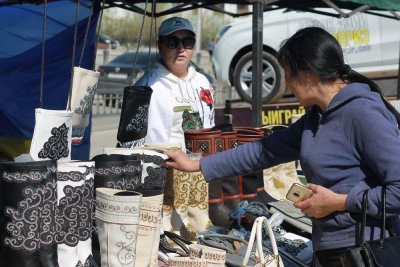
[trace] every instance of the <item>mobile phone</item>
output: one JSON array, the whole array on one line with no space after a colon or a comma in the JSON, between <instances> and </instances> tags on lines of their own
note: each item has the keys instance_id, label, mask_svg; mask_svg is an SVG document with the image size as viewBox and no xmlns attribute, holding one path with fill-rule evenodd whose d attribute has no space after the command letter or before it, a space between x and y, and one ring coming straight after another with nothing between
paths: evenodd
<instances>
[{"instance_id":1,"label":"mobile phone","mask_svg":"<svg viewBox=\"0 0 400 267\"><path fill-rule=\"evenodd\" d=\"M291 187L286 195L286 199L292 201L292 202L296 202L299 200L309 196L313 193L312 190L308 189L307 187L303 185L298 183L294 183Z\"/></svg>"}]
</instances>

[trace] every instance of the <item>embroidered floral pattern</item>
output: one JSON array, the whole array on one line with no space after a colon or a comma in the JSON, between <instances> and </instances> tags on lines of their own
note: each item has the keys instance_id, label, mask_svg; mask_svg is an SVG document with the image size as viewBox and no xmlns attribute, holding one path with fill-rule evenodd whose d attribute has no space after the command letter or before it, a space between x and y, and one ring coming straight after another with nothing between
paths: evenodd
<instances>
[{"instance_id":1,"label":"embroidered floral pattern","mask_svg":"<svg viewBox=\"0 0 400 267\"><path fill-rule=\"evenodd\" d=\"M87 238L91 238L92 235L95 230L93 223L95 216L94 210L95 210L94 186L94 179L92 178L90 179L86 179L85 182L85 191L83 199L83 203L87 204L87 208L88 209L84 210L88 212L88 214L84 213L81 213L81 221L85 222L87 226L82 226L83 229L89 229L91 235Z\"/></svg>"},{"instance_id":2,"label":"embroidered floral pattern","mask_svg":"<svg viewBox=\"0 0 400 267\"><path fill-rule=\"evenodd\" d=\"M120 230L124 235L126 240L118 242L117 247L121 248L120 249L117 254L118 260L121 264L122 265L129 265L133 264L136 257L135 253L136 241L137 237L136 235L136 231L130 231L126 225L122 225L120 226Z\"/></svg>"},{"instance_id":3,"label":"embroidered floral pattern","mask_svg":"<svg viewBox=\"0 0 400 267\"><path fill-rule=\"evenodd\" d=\"M56 243L56 218L57 196L57 185L56 180L54 174L54 179L52 179L45 184L44 189L43 202L42 207L41 218L41 222L40 237L42 245L48 245Z\"/></svg>"},{"instance_id":4,"label":"embroidered floral pattern","mask_svg":"<svg viewBox=\"0 0 400 267\"><path fill-rule=\"evenodd\" d=\"M14 193L21 194L22 200L17 203L15 208L10 206L5 206L5 215L7 216L5 229L7 233L4 240L4 244L13 248L31 252L37 251L41 246L55 243L55 208L57 202L55 172L55 164L51 163L44 171L23 171L19 173L15 172L3 172L3 181L20 183L25 182L32 182L21 190L23 191Z\"/></svg>"},{"instance_id":5,"label":"embroidered floral pattern","mask_svg":"<svg viewBox=\"0 0 400 267\"><path fill-rule=\"evenodd\" d=\"M189 200L188 205L191 207L196 207L201 210L205 210L208 209L208 185L205 181L203 176L201 172L193 172L195 173L190 173L190 189Z\"/></svg>"},{"instance_id":6,"label":"embroidered floral pattern","mask_svg":"<svg viewBox=\"0 0 400 267\"><path fill-rule=\"evenodd\" d=\"M120 146L120 147L125 148L132 148L140 146L144 146L145 142L145 138L141 138L141 139L128 142L118 142Z\"/></svg>"},{"instance_id":7,"label":"embroidered floral pattern","mask_svg":"<svg viewBox=\"0 0 400 267\"><path fill-rule=\"evenodd\" d=\"M57 172L57 180L60 181L75 181L73 182L81 181L85 179L85 175L83 173L76 171L72 171L70 172Z\"/></svg>"},{"instance_id":8,"label":"embroidered floral pattern","mask_svg":"<svg viewBox=\"0 0 400 267\"><path fill-rule=\"evenodd\" d=\"M51 173L55 173L56 169L55 165L52 165L47 168L45 172L41 171L37 171L17 172L9 172L5 171L3 174L3 180L11 182L20 182L18 183L33 181L39 181L43 180Z\"/></svg>"},{"instance_id":9,"label":"embroidered floral pattern","mask_svg":"<svg viewBox=\"0 0 400 267\"><path fill-rule=\"evenodd\" d=\"M11 222L7 223L6 230L9 234L4 241L5 245L9 246L16 249L21 249L30 252L37 251L40 247L40 221L41 205L43 202L43 188L34 189L29 186L22 191L25 198L26 199L18 203L18 208L14 209L10 207L5 207L5 214L11 218Z\"/></svg>"},{"instance_id":10,"label":"embroidered floral pattern","mask_svg":"<svg viewBox=\"0 0 400 267\"><path fill-rule=\"evenodd\" d=\"M105 176L96 180L96 181L106 187L111 188L125 190L134 190L138 188L140 183L142 170L141 165L137 164L138 165L130 164L126 164L121 166L113 166L109 168L95 168L95 172L97 176Z\"/></svg>"},{"instance_id":11,"label":"embroidered floral pattern","mask_svg":"<svg viewBox=\"0 0 400 267\"><path fill-rule=\"evenodd\" d=\"M70 150L69 152L68 141L68 136L69 126L68 128L64 122L60 127L54 127L51 131L51 135L52 135L48 140L48 141L44 143L43 148L39 151L38 156L40 158L56 159L60 159L63 158L68 157Z\"/></svg>"},{"instance_id":12,"label":"embroidered floral pattern","mask_svg":"<svg viewBox=\"0 0 400 267\"><path fill-rule=\"evenodd\" d=\"M78 241L84 241L89 239L94 229L92 224L94 217L93 213L94 203L94 195L93 197L94 183L93 178L86 179L87 175L92 175L94 171L94 167L87 167L84 173L76 171L64 172L59 171L57 174L57 178L59 182L69 181L74 182L84 181L83 184L76 186L67 185L63 187L64 196L59 201L57 212L57 243L61 244L62 243L72 247L77 245Z\"/></svg>"},{"instance_id":13,"label":"embroidered floral pattern","mask_svg":"<svg viewBox=\"0 0 400 267\"><path fill-rule=\"evenodd\" d=\"M140 161L141 160L145 163L155 163L153 164L161 166L165 161L162 157L156 155L152 155L140 154L141 155L135 154L140 157Z\"/></svg>"},{"instance_id":14,"label":"embroidered floral pattern","mask_svg":"<svg viewBox=\"0 0 400 267\"><path fill-rule=\"evenodd\" d=\"M122 223L131 224L137 222L137 218L139 215L139 203L134 203L133 201L127 202L116 202L115 206L109 199L105 199L101 196L97 196L95 202L96 200L96 218L106 222L111 222L118 221L118 223ZM140 201L140 197L136 196L137 201Z\"/></svg>"},{"instance_id":15,"label":"embroidered floral pattern","mask_svg":"<svg viewBox=\"0 0 400 267\"><path fill-rule=\"evenodd\" d=\"M147 169L148 176L144 178L144 183L140 186L144 189L162 189L164 188L166 173L167 175L167 168L163 166L157 167L159 168L154 168L149 166Z\"/></svg>"},{"instance_id":16,"label":"embroidered floral pattern","mask_svg":"<svg viewBox=\"0 0 400 267\"><path fill-rule=\"evenodd\" d=\"M125 129L126 131L131 132L139 132L145 128L146 128L148 119L148 113L149 105L147 104L148 105L139 106L136 113L134 118L131 118L130 122L127 125Z\"/></svg>"},{"instance_id":17,"label":"embroidered floral pattern","mask_svg":"<svg viewBox=\"0 0 400 267\"><path fill-rule=\"evenodd\" d=\"M65 244L72 247L77 245L78 241L84 241L90 238L93 230L92 219L93 201L88 201L93 195L90 189L90 182L80 186L73 187L73 186L66 185L63 190L65 196L60 199L57 211L57 242Z\"/></svg>"},{"instance_id":18,"label":"embroidered floral pattern","mask_svg":"<svg viewBox=\"0 0 400 267\"><path fill-rule=\"evenodd\" d=\"M80 115L84 118L89 114L92 108L95 94L97 87L97 82L96 84L92 86L88 86L87 91L87 93L84 97L80 102L80 106L75 109L74 112L75 114L79 114Z\"/></svg>"},{"instance_id":19,"label":"embroidered floral pattern","mask_svg":"<svg viewBox=\"0 0 400 267\"><path fill-rule=\"evenodd\" d=\"M190 173L186 172L182 172L177 170L174 170L173 180L174 202L174 207L179 207L181 210L181 212L186 212L189 199L190 189Z\"/></svg>"},{"instance_id":20,"label":"embroidered floral pattern","mask_svg":"<svg viewBox=\"0 0 400 267\"><path fill-rule=\"evenodd\" d=\"M200 94L199 96L201 100L202 101L206 103L210 108L210 111L212 108L214 103L210 88L208 89L201 88Z\"/></svg>"},{"instance_id":21,"label":"embroidered floral pattern","mask_svg":"<svg viewBox=\"0 0 400 267\"><path fill-rule=\"evenodd\" d=\"M144 189L164 189L165 179L168 171L167 167L161 165L166 161L161 157L156 155L136 154L132 154L137 156L143 163L143 167L147 171L147 176L142 178L143 183L140 184L140 187Z\"/></svg>"},{"instance_id":22,"label":"embroidered floral pattern","mask_svg":"<svg viewBox=\"0 0 400 267\"><path fill-rule=\"evenodd\" d=\"M124 170L123 166L111 166L110 168L106 168L96 167L95 170L95 174L100 175L108 176L109 175L118 175L122 174Z\"/></svg>"}]
</instances>

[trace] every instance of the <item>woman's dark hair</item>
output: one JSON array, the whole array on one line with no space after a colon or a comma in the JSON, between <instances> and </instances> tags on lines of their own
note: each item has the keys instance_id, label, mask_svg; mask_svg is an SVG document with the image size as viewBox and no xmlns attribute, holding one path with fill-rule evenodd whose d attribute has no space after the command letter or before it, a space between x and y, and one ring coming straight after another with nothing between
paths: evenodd
<instances>
[{"instance_id":1,"label":"woman's dark hair","mask_svg":"<svg viewBox=\"0 0 400 267\"><path fill-rule=\"evenodd\" d=\"M395 116L400 127L400 114L384 97L378 85L370 79L351 69L350 66L344 63L343 52L339 42L330 33L323 29L318 27L307 27L299 30L291 37L283 42L277 56L280 63L283 67L289 70L292 77L297 77L301 71L311 73L317 76L321 82L330 82L339 78L348 83L356 82L368 84L372 91L379 93L385 105Z\"/></svg>"}]
</instances>

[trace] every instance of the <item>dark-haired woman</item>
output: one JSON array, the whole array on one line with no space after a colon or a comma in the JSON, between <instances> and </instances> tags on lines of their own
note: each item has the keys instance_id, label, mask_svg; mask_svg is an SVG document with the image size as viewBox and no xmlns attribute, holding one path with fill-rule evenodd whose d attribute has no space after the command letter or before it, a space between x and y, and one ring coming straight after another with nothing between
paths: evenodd
<instances>
[{"instance_id":1,"label":"dark-haired woman","mask_svg":"<svg viewBox=\"0 0 400 267\"><path fill-rule=\"evenodd\" d=\"M313 192L313 196L294 204L305 214L311 218L313 223L312 236L315 254L322 266L341 266L340 256L345 249L358 244L357 232L363 192L369 189L369 214L378 217L379 212L381 185L387 185L387 210L394 215L400 213L400 139L398 126L400 115L383 97L378 87L375 83L351 69L344 61L341 47L334 37L322 28L311 27L300 30L282 44L278 54L278 58L285 71L285 78L287 86L294 94L301 104L309 108L304 116L285 130L278 131L257 141L240 146L235 149L193 161L177 151L165 152L172 158L168 165L181 170L190 171L202 170L206 181L264 169L282 163L299 159L303 171L309 182L308 186ZM378 224L370 224L365 231L367 238L378 239L379 229ZM398 216L392 215L391 221L396 224Z\"/></svg>"}]
</instances>

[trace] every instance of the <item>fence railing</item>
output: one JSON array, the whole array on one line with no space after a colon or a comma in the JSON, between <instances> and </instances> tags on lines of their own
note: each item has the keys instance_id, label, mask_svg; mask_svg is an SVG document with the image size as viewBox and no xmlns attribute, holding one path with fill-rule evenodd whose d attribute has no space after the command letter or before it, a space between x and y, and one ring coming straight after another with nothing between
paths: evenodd
<instances>
[{"instance_id":1,"label":"fence railing","mask_svg":"<svg viewBox=\"0 0 400 267\"><path fill-rule=\"evenodd\" d=\"M110 90L102 89L103 90L98 90L95 95L93 103L92 112L93 116L102 115L104 115L119 114L121 111L123 95L123 89L119 90L115 90L115 89Z\"/></svg>"}]
</instances>

